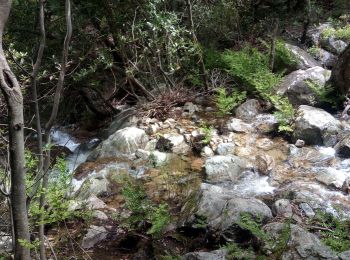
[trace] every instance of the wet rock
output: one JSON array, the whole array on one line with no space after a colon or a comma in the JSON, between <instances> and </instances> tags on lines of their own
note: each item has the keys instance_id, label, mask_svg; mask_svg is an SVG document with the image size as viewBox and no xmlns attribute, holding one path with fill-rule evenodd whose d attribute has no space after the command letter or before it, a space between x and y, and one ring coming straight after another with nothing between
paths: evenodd
<instances>
[{"instance_id":1,"label":"wet rock","mask_svg":"<svg viewBox=\"0 0 350 260\"><path fill-rule=\"evenodd\" d=\"M190 116L194 114L194 113L199 111L199 110L198 106L194 104L191 102L186 102L183 108L183 109L184 112L188 112Z\"/></svg>"},{"instance_id":2,"label":"wet rock","mask_svg":"<svg viewBox=\"0 0 350 260\"><path fill-rule=\"evenodd\" d=\"M326 83L329 79L331 75L331 72L321 67L315 67L305 70L298 70L291 73L285 77L279 86L277 90L277 94L282 95L288 97L289 101L294 105L313 105L319 102L318 97L315 93L311 86L312 85L317 84L317 88L324 88Z\"/></svg>"},{"instance_id":3,"label":"wet rock","mask_svg":"<svg viewBox=\"0 0 350 260\"><path fill-rule=\"evenodd\" d=\"M342 188L342 191L346 194L350 194L350 177L348 177L344 180L341 190Z\"/></svg>"},{"instance_id":4,"label":"wet rock","mask_svg":"<svg viewBox=\"0 0 350 260\"><path fill-rule=\"evenodd\" d=\"M107 158L116 157L119 155L129 155L134 153L138 149L144 149L149 139L145 131L141 129L134 127L128 127L118 131L110 136L109 138L104 141L92 152L88 158L89 161L93 161L99 158Z\"/></svg>"},{"instance_id":5,"label":"wet rock","mask_svg":"<svg viewBox=\"0 0 350 260\"><path fill-rule=\"evenodd\" d=\"M318 172L316 176L317 181L318 181L327 186L331 188L341 189L344 182L347 178L348 177L350 177L350 174L346 172L332 168L325 168L327 169L322 169L318 170Z\"/></svg>"},{"instance_id":6,"label":"wet rock","mask_svg":"<svg viewBox=\"0 0 350 260\"><path fill-rule=\"evenodd\" d=\"M160 152L158 151L153 151L150 156L150 160L151 164L155 167L158 167L164 165L169 161L170 155L167 153Z\"/></svg>"},{"instance_id":7,"label":"wet rock","mask_svg":"<svg viewBox=\"0 0 350 260\"><path fill-rule=\"evenodd\" d=\"M93 247L103 241L107 236L107 231L104 227L98 226L90 226L90 227L87 233L84 237L81 246L85 249L89 249Z\"/></svg>"},{"instance_id":8,"label":"wet rock","mask_svg":"<svg viewBox=\"0 0 350 260\"><path fill-rule=\"evenodd\" d=\"M317 236L313 234L306 231L299 226L295 225L291 225L291 233L286 250L283 253L281 259L291 259L295 260L304 259L339 259L336 255L331 249L324 245L322 243ZM282 231L284 227L284 223L272 223L265 226L264 229L271 234L276 238L279 238Z\"/></svg>"},{"instance_id":9,"label":"wet rock","mask_svg":"<svg viewBox=\"0 0 350 260\"><path fill-rule=\"evenodd\" d=\"M235 150L235 144L230 142L228 143L220 143L217 148L216 151L217 154L220 155L233 155Z\"/></svg>"},{"instance_id":10,"label":"wet rock","mask_svg":"<svg viewBox=\"0 0 350 260\"><path fill-rule=\"evenodd\" d=\"M175 134L165 134L164 137L165 138L169 140L172 145L171 151L176 154L186 154L191 150L189 145L187 144L185 139L183 135Z\"/></svg>"},{"instance_id":11,"label":"wet rock","mask_svg":"<svg viewBox=\"0 0 350 260\"><path fill-rule=\"evenodd\" d=\"M261 114L256 116L252 124L254 129L260 133L267 134L276 131L278 127L278 122L275 116L271 114Z\"/></svg>"},{"instance_id":12,"label":"wet rock","mask_svg":"<svg viewBox=\"0 0 350 260\"><path fill-rule=\"evenodd\" d=\"M282 216L288 218L292 217L293 213L292 207L290 201L287 199L279 199L281 200L277 200L272 206L272 214L275 216Z\"/></svg>"},{"instance_id":13,"label":"wet rock","mask_svg":"<svg viewBox=\"0 0 350 260\"><path fill-rule=\"evenodd\" d=\"M76 192L73 192L71 196L79 200L83 200L87 199L92 196L97 196L97 197L105 195L110 192L110 180L115 179L115 178L124 174L129 174L131 171L130 166L128 162L117 163L116 160L110 163L106 164L103 168L92 172L84 179L72 184L77 187L75 187Z\"/></svg>"},{"instance_id":14,"label":"wet rock","mask_svg":"<svg viewBox=\"0 0 350 260\"><path fill-rule=\"evenodd\" d=\"M112 122L107 129L103 130L101 134L102 138L106 139L111 135L115 133L119 130L128 127L135 127L137 124L138 119L135 115L136 113L134 109L132 108L128 108L130 109L126 109L121 112L116 116L114 118Z\"/></svg>"},{"instance_id":15,"label":"wet rock","mask_svg":"<svg viewBox=\"0 0 350 260\"><path fill-rule=\"evenodd\" d=\"M267 138L261 138L256 141L256 146L261 149L267 151L273 148L274 146L274 142L271 140Z\"/></svg>"},{"instance_id":16,"label":"wet rock","mask_svg":"<svg viewBox=\"0 0 350 260\"><path fill-rule=\"evenodd\" d=\"M219 250L217 250L209 252L194 252L188 253L181 258L183 260L223 260L227 259L227 250L221 249Z\"/></svg>"},{"instance_id":17,"label":"wet rock","mask_svg":"<svg viewBox=\"0 0 350 260\"><path fill-rule=\"evenodd\" d=\"M161 136L157 141L155 146L155 150L156 149L162 152L171 152L173 147L173 143L171 142L172 141L166 138Z\"/></svg>"},{"instance_id":18,"label":"wet rock","mask_svg":"<svg viewBox=\"0 0 350 260\"><path fill-rule=\"evenodd\" d=\"M214 152L213 151L209 146L206 146L202 149L201 156L205 157L209 157L214 156Z\"/></svg>"},{"instance_id":19,"label":"wet rock","mask_svg":"<svg viewBox=\"0 0 350 260\"><path fill-rule=\"evenodd\" d=\"M215 182L234 181L238 179L244 168L244 163L239 157L231 155L232 156L224 156L218 155L207 159L205 163L205 169L207 180L211 182Z\"/></svg>"},{"instance_id":20,"label":"wet rock","mask_svg":"<svg viewBox=\"0 0 350 260\"><path fill-rule=\"evenodd\" d=\"M255 170L261 174L264 175L270 175L270 173L274 170L275 166L274 159L270 156L266 154L260 154L255 157Z\"/></svg>"},{"instance_id":21,"label":"wet rock","mask_svg":"<svg viewBox=\"0 0 350 260\"><path fill-rule=\"evenodd\" d=\"M233 118L227 123L227 127L229 131L237 132L242 133L248 133L252 131L253 129L251 125L243 122L241 119Z\"/></svg>"},{"instance_id":22,"label":"wet rock","mask_svg":"<svg viewBox=\"0 0 350 260\"><path fill-rule=\"evenodd\" d=\"M144 150L149 151L154 151L156 149L157 141L158 140L154 139L152 140L151 140L148 142L147 143L144 149Z\"/></svg>"},{"instance_id":23,"label":"wet rock","mask_svg":"<svg viewBox=\"0 0 350 260\"><path fill-rule=\"evenodd\" d=\"M300 206L300 208L308 218L312 218L316 215L312 208L311 208L309 204L305 203L300 203L299 208Z\"/></svg>"},{"instance_id":24,"label":"wet rock","mask_svg":"<svg viewBox=\"0 0 350 260\"><path fill-rule=\"evenodd\" d=\"M261 107L259 101L255 99L249 99L235 109L235 113L236 117L243 120L248 121L250 121L256 117L259 113L261 109Z\"/></svg>"},{"instance_id":25,"label":"wet rock","mask_svg":"<svg viewBox=\"0 0 350 260\"><path fill-rule=\"evenodd\" d=\"M295 130L293 135L296 140L299 139L305 140L306 145L307 144L332 146L335 145L336 138L338 133L340 129L340 125L339 121L335 119L332 115L325 111L321 109L308 106L304 105L300 105L297 111L297 116L295 122Z\"/></svg>"},{"instance_id":26,"label":"wet rock","mask_svg":"<svg viewBox=\"0 0 350 260\"><path fill-rule=\"evenodd\" d=\"M294 66L293 66L292 70L302 69L303 70L318 66L320 66L320 65L312 56L302 49L297 46L286 43L285 46L289 51L293 54L296 61L296 65Z\"/></svg>"},{"instance_id":27,"label":"wet rock","mask_svg":"<svg viewBox=\"0 0 350 260\"><path fill-rule=\"evenodd\" d=\"M336 152L338 156L345 158L350 158L350 135L346 135L340 142L339 141L335 147Z\"/></svg>"},{"instance_id":28,"label":"wet rock","mask_svg":"<svg viewBox=\"0 0 350 260\"><path fill-rule=\"evenodd\" d=\"M197 215L206 217L207 222L210 227L215 230L219 230L223 231L227 229L239 220L242 213L249 213L253 216L259 216L266 220L272 218L272 214L270 208L260 200L253 198L247 198L235 197L229 190L213 185L203 183L201 187L202 190L197 212Z\"/></svg>"},{"instance_id":29,"label":"wet rock","mask_svg":"<svg viewBox=\"0 0 350 260\"><path fill-rule=\"evenodd\" d=\"M299 139L295 142L295 146L298 148L301 148L305 146L305 141L300 139Z\"/></svg>"}]
</instances>

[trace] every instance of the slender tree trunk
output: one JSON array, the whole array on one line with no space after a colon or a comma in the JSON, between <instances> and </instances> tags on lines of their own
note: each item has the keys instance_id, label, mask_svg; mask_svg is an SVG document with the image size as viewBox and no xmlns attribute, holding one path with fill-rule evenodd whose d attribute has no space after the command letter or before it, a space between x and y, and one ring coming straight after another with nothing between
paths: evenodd
<instances>
[{"instance_id":1,"label":"slender tree trunk","mask_svg":"<svg viewBox=\"0 0 350 260\"><path fill-rule=\"evenodd\" d=\"M33 67L31 87L32 93L33 105L35 113L35 120L37 135L38 159L38 163L37 176L35 180L36 185L33 187L33 191L36 193L40 185L40 180L43 176L44 171L43 170L44 163L43 144L42 132L41 121L38 98L37 91L37 79L42 60L46 42L45 21L45 12L44 10L45 0L39 0L39 18L40 40L39 47L35 63ZM44 225L40 223L39 228L40 252L40 260L46 260L45 246L45 242ZM35 194L31 194L30 199ZM44 204L43 202L39 205Z\"/></svg>"},{"instance_id":2,"label":"slender tree trunk","mask_svg":"<svg viewBox=\"0 0 350 260\"><path fill-rule=\"evenodd\" d=\"M66 0L65 3L66 29L66 34L63 46L62 54L62 58L59 77L54 97L54 102L50 117L48 122L46 123L45 128L44 141L46 145L50 145L50 133L53 126L57 117L61 96L63 89L66 71L67 66L68 56L69 47L72 35L71 3L71 0ZM42 210L45 206L46 202L46 191L48 187L49 179L49 173L48 175L50 164L50 150L48 149L44 157L43 168L43 173L42 184L41 186L43 191L40 197L39 206ZM43 223L39 227L39 234L41 243L40 250L40 256L41 260L45 260L46 258L44 243L45 239L44 229L45 227Z\"/></svg>"},{"instance_id":3,"label":"slender tree trunk","mask_svg":"<svg viewBox=\"0 0 350 260\"><path fill-rule=\"evenodd\" d=\"M189 20L193 43L199 47L199 43L197 38L196 36L194 22L193 18L192 5L191 0L187 0L187 4ZM203 58L202 50L199 50L198 53L198 62L200 67L199 67L201 74L204 86L207 91L209 87L208 84L208 78Z\"/></svg>"},{"instance_id":4,"label":"slender tree trunk","mask_svg":"<svg viewBox=\"0 0 350 260\"><path fill-rule=\"evenodd\" d=\"M279 21L276 17L275 22L273 32L271 36L271 45L269 61L269 66L271 70L272 72L274 68L275 59L276 49L276 42L279 26Z\"/></svg>"},{"instance_id":5,"label":"slender tree trunk","mask_svg":"<svg viewBox=\"0 0 350 260\"><path fill-rule=\"evenodd\" d=\"M6 101L8 112L9 139L10 153L11 185L11 192L10 197L11 201L14 230L15 250L15 259L22 260L30 259L30 250L25 245L19 241L30 243L30 238L27 211L26 202L25 170L24 147L24 133L23 128L24 124L23 113L23 98L19 84L15 76L11 70L4 55L2 44L3 31L11 8L11 0L0 0L0 87Z\"/></svg>"}]
</instances>

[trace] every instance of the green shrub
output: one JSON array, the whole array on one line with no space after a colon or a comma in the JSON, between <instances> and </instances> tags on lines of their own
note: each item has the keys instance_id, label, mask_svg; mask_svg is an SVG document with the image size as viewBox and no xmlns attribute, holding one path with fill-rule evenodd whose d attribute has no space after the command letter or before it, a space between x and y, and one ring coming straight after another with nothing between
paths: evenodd
<instances>
[{"instance_id":1,"label":"green shrub","mask_svg":"<svg viewBox=\"0 0 350 260\"><path fill-rule=\"evenodd\" d=\"M336 38L337 39L346 40L350 40L350 25L346 25L346 26L338 28L328 28L324 30L321 34L321 37L325 39L325 38L332 37Z\"/></svg>"},{"instance_id":2,"label":"green shrub","mask_svg":"<svg viewBox=\"0 0 350 260\"><path fill-rule=\"evenodd\" d=\"M202 133L203 131L204 135L204 140L203 138L202 143L207 144L209 144L212 138L212 134L214 129L212 126L209 126L204 123L202 123L200 129Z\"/></svg>"},{"instance_id":3,"label":"green shrub","mask_svg":"<svg viewBox=\"0 0 350 260\"><path fill-rule=\"evenodd\" d=\"M289 101L288 98L279 96L280 95L271 95L269 98L271 102L274 106L276 110L274 114L279 124L278 128L279 132L293 132L293 120L295 116L295 111L293 107Z\"/></svg>"},{"instance_id":4,"label":"green shrub","mask_svg":"<svg viewBox=\"0 0 350 260\"><path fill-rule=\"evenodd\" d=\"M246 47L242 50L237 52L227 51L223 54L223 59L227 64L229 73L240 80L247 86L249 90L256 93L266 100L272 103L276 110L275 114L279 123L279 131L286 132L293 132L292 123L294 116L294 109L287 99L277 95L274 95L273 91L275 86L278 85L282 78L282 74L280 73L275 74L271 72L268 66L268 59L267 55L262 53L255 49ZM291 59L284 51L280 51L283 53L285 59Z\"/></svg>"},{"instance_id":5,"label":"green shrub","mask_svg":"<svg viewBox=\"0 0 350 260\"><path fill-rule=\"evenodd\" d=\"M324 244L328 245L331 249L335 251L340 252L346 251L350 249L350 241L349 236L350 224L349 220L341 220L335 217L331 214L318 211L315 217L311 222L312 226L315 227L319 226L320 228L319 234Z\"/></svg>"},{"instance_id":6,"label":"green shrub","mask_svg":"<svg viewBox=\"0 0 350 260\"><path fill-rule=\"evenodd\" d=\"M217 90L216 99L216 105L219 110L220 115L226 115L231 113L233 109L237 107L239 105L246 99L246 91L242 91L234 90L231 95L228 95L225 88L220 88Z\"/></svg>"},{"instance_id":7,"label":"green shrub","mask_svg":"<svg viewBox=\"0 0 350 260\"><path fill-rule=\"evenodd\" d=\"M125 201L124 207L130 211L131 215L121 221L124 221L124 226L131 229L137 229L142 223L147 222L151 224L151 228L146 233L156 237L162 234L165 228L170 222L171 218L168 207L167 203L162 203L157 206L152 203L148 198L141 184L127 176L125 176L117 181L123 185L122 191L122 195Z\"/></svg>"},{"instance_id":8,"label":"green shrub","mask_svg":"<svg viewBox=\"0 0 350 260\"><path fill-rule=\"evenodd\" d=\"M251 259L256 259L256 256L252 247L247 248L249 249L244 249L240 247L240 246L233 242L229 243L227 243L223 248L227 250L227 259L230 260L236 259L240 260Z\"/></svg>"},{"instance_id":9,"label":"green shrub","mask_svg":"<svg viewBox=\"0 0 350 260\"><path fill-rule=\"evenodd\" d=\"M274 66L278 69L279 66L285 66L292 67L296 67L298 61L296 57L293 52L288 49L284 41L279 39L279 40L276 41L275 56L275 62L276 66Z\"/></svg>"},{"instance_id":10,"label":"green shrub","mask_svg":"<svg viewBox=\"0 0 350 260\"><path fill-rule=\"evenodd\" d=\"M306 81L306 83L316 96L318 101L323 104L329 104L331 107L336 108L338 102L337 97L338 96L334 95L335 91L334 87L330 84L326 84L325 86L320 86L320 84L318 82L310 80ZM317 100L313 101L316 102L316 101Z\"/></svg>"},{"instance_id":11,"label":"green shrub","mask_svg":"<svg viewBox=\"0 0 350 260\"><path fill-rule=\"evenodd\" d=\"M255 92L265 99L267 99L271 92L273 88L279 83L282 78L282 74L275 74L270 71L268 64L268 59L267 55L260 52L254 48L246 47L240 51L235 52L233 51L226 51L222 56L228 68L228 72L234 77L239 79L242 83L246 85L250 91Z\"/></svg>"}]
</instances>

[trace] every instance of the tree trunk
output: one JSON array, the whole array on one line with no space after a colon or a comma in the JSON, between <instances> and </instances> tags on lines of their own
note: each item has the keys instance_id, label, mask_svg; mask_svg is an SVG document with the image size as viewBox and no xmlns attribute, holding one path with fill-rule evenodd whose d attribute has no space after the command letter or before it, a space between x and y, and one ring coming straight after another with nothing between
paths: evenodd
<instances>
[{"instance_id":1,"label":"tree trunk","mask_svg":"<svg viewBox=\"0 0 350 260\"><path fill-rule=\"evenodd\" d=\"M23 113L23 99L19 83L10 68L5 57L2 45L3 32L11 7L11 0L0 0L0 87L5 99L7 105L8 111L9 143L10 149L11 190L10 198L11 200L13 223L14 227L15 255L15 259L22 260L30 259L30 249L23 243L30 243L29 229L26 202L25 169L24 146L24 133L23 128L24 124Z\"/></svg>"}]
</instances>

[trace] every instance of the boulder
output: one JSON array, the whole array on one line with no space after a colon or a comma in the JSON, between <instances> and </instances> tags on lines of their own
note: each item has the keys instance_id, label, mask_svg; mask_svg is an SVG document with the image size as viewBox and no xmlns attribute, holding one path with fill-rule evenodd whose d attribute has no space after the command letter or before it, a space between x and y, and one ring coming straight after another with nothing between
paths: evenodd
<instances>
[{"instance_id":1,"label":"boulder","mask_svg":"<svg viewBox=\"0 0 350 260\"><path fill-rule=\"evenodd\" d=\"M183 111L188 113L191 116L196 112L200 111L199 110L198 106L194 104L191 102L186 102L183 108Z\"/></svg>"},{"instance_id":2,"label":"boulder","mask_svg":"<svg viewBox=\"0 0 350 260\"><path fill-rule=\"evenodd\" d=\"M321 47L322 47L326 50L336 55L338 55L342 53L346 48L348 45L349 44L340 39L335 39L337 38L330 36L332 37L321 37L321 43L320 41Z\"/></svg>"},{"instance_id":3,"label":"boulder","mask_svg":"<svg viewBox=\"0 0 350 260\"><path fill-rule=\"evenodd\" d=\"M336 144L335 149L338 156L345 158L350 158L350 135L346 135L348 136L343 137L343 139Z\"/></svg>"},{"instance_id":4,"label":"boulder","mask_svg":"<svg viewBox=\"0 0 350 260\"><path fill-rule=\"evenodd\" d=\"M213 151L209 146L205 146L202 150L201 155L203 157L209 157L214 156L214 152Z\"/></svg>"},{"instance_id":5,"label":"boulder","mask_svg":"<svg viewBox=\"0 0 350 260\"><path fill-rule=\"evenodd\" d=\"M219 155L208 158L205 163L205 170L206 176L208 181L212 182L216 182L235 181L237 180L244 169L244 162L238 157L233 155L229 156L224 156Z\"/></svg>"},{"instance_id":6,"label":"boulder","mask_svg":"<svg viewBox=\"0 0 350 260\"><path fill-rule=\"evenodd\" d=\"M277 130L278 128L278 122L275 116L271 114L261 114L256 116L252 124L253 128L258 132L264 134L268 134L273 132Z\"/></svg>"},{"instance_id":7,"label":"boulder","mask_svg":"<svg viewBox=\"0 0 350 260\"><path fill-rule=\"evenodd\" d=\"M295 130L293 134L295 139L295 140L300 139L304 140L306 144L311 145L319 145L334 146L337 140L337 135L340 129L340 122L327 112L321 109L312 107L311 106L301 105L297 111L297 116L295 120Z\"/></svg>"},{"instance_id":8,"label":"boulder","mask_svg":"<svg viewBox=\"0 0 350 260\"><path fill-rule=\"evenodd\" d=\"M116 157L122 155L129 155L135 153L137 149L144 149L149 139L145 131L141 129L134 127L128 127L123 129L119 130L113 134L107 139L97 146L93 152L88 156L88 161L93 161L99 158L109 158Z\"/></svg>"},{"instance_id":9,"label":"boulder","mask_svg":"<svg viewBox=\"0 0 350 260\"><path fill-rule=\"evenodd\" d=\"M290 201L287 199L279 199L281 200L277 200L272 206L272 212L274 216L282 216L288 218L292 217L293 213L292 207Z\"/></svg>"},{"instance_id":10,"label":"boulder","mask_svg":"<svg viewBox=\"0 0 350 260\"><path fill-rule=\"evenodd\" d=\"M339 254L339 256L340 260L349 260L350 258L350 250L343 252Z\"/></svg>"},{"instance_id":11,"label":"boulder","mask_svg":"<svg viewBox=\"0 0 350 260\"><path fill-rule=\"evenodd\" d=\"M258 100L254 99L249 99L236 108L235 113L236 117L243 120L248 121L249 121L255 118L259 113L261 109L261 106Z\"/></svg>"},{"instance_id":12,"label":"boulder","mask_svg":"<svg viewBox=\"0 0 350 260\"><path fill-rule=\"evenodd\" d=\"M288 97L289 101L294 105L313 105L319 102L319 99L315 92L312 88L315 87L320 88L324 88L326 83L330 79L331 72L327 70L317 66L306 70L298 70L291 73L284 78L279 86L278 85L277 94L282 95Z\"/></svg>"},{"instance_id":13,"label":"boulder","mask_svg":"<svg viewBox=\"0 0 350 260\"><path fill-rule=\"evenodd\" d=\"M333 28L331 24L332 23L325 23L315 26L312 27L308 30L307 35L308 40L310 41L312 45L317 46L319 46L320 45L321 35L323 31L327 29L331 29Z\"/></svg>"},{"instance_id":14,"label":"boulder","mask_svg":"<svg viewBox=\"0 0 350 260\"><path fill-rule=\"evenodd\" d=\"M270 208L260 200L253 198L246 198L234 196L229 190L213 185L203 183L201 187L201 194L198 206L197 215L205 217L209 227L215 230L225 231L238 221L239 221L242 213L248 213L256 217L260 216L265 220L273 218Z\"/></svg>"},{"instance_id":15,"label":"boulder","mask_svg":"<svg viewBox=\"0 0 350 260\"><path fill-rule=\"evenodd\" d=\"M98 226L90 226L90 227L87 233L84 237L82 243L82 248L87 249L89 249L93 247L103 241L107 236L107 231L104 227Z\"/></svg>"},{"instance_id":16,"label":"boulder","mask_svg":"<svg viewBox=\"0 0 350 260\"><path fill-rule=\"evenodd\" d=\"M324 168L326 169L321 169L317 171L316 180L330 188L342 189L343 184L345 180L349 177L350 177L350 174L344 171L335 169L333 168Z\"/></svg>"},{"instance_id":17,"label":"boulder","mask_svg":"<svg viewBox=\"0 0 350 260\"><path fill-rule=\"evenodd\" d=\"M344 181L342 187L342 191L346 194L350 194L350 177L347 177Z\"/></svg>"},{"instance_id":18,"label":"boulder","mask_svg":"<svg viewBox=\"0 0 350 260\"><path fill-rule=\"evenodd\" d=\"M322 66L328 68L326 69L331 69L336 65L337 61L337 56L321 48L314 48L310 53Z\"/></svg>"},{"instance_id":19,"label":"boulder","mask_svg":"<svg viewBox=\"0 0 350 260\"><path fill-rule=\"evenodd\" d=\"M262 175L270 175L271 171L272 173L275 167L275 163L273 158L267 154L260 154L255 157L255 170Z\"/></svg>"},{"instance_id":20,"label":"boulder","mask_svg":"<svg viewBox=\"0 0 350 260\"><path fill-rule=\"evenodd\" d=\"M233 155L235 150L235 144L231 142L227 143L220 143L217 148L216 151L217 154L220 155Z\"/></svg>"},{"instance_id":21,"label":"boulder","mask_svg":"<svg viewBox=\"0 0 350 260\"><path fill-rule=\"evenodd\" d=\"M300 206L300 208L308 218L312 218L316 215L314 211L310 206L309 204L305 203L300 203L299 208Z\"/></svg>"},{"instance_id":22,"label":"boulder","mask_svg":"<svg viewBox=\"0 0 350 260\"><path fill-rule=\"evenodd\" d=\"M191 149L189 145L187 144L185 139L183 135L177 134L166 134L165 133L164 138L170 141L171 147L171 151L176 154L187 154Z\"/></svg>"},{"instance_id":23,"label":"boulder","mask_svg":"<svg viewBox=\"0 0 350 260\"><path fill-rule=\"evenodd\" d=\"M286 43L285 46L293 55L296 61L296 65L294 69L295 70L301 69L302 70L308 69L313 67L320 66L320 64L309 54L304 50L300 48L297 46Z\"/></svg>"},{"instance_id":24,"label":"boulder","mask_svg":"<svg viewBox=\"0 0 350 260\"><path fill-rule=\"evenodd\" d=\"M227 123L227 127L229 131L241 133L248 133L252 131L253 129L251 125L244 122L240 119L234 118Z\"/></svg>"},{"instance_id":25,"label":"boulder","mask_svg":"<svg viewBox=\"0 0 350 260\"><path fill-rule=\"evenodd\" d=\"M322 243L317 236L304 230L304 229L299 226L295 225L290 225L291 232L290 237L288 241L287 247L284 251L282 255L281 259L291 259L295 260L304 259L338 259L337 255L329 248ZM270 223L265 226L264 229L273 236L277 239L280 237L281 233L285 226L283 223Z\"/></svg>"},{"instance_id":26,"label":"boulder","mask_svg":"<svg viewBox=\"0 0 350 260\"><path fill-rule=\"evenodd\" d=\"M188 253L181 258L183 260L223 260L227 259L227 254L228 254L227 250L223 249L218 249L220 250L217 250L209 252L192 252Z\"/></svg>"}]
</instances>

